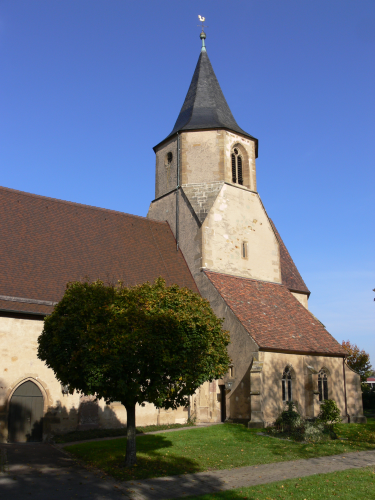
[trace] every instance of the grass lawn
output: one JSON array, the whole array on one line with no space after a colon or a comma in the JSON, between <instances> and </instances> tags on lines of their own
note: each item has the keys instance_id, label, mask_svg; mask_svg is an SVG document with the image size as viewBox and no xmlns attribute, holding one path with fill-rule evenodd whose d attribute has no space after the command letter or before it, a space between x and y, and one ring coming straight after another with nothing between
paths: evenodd
<instances>
[{"instance_id":1,"label":"grass lawn","mask_svg":"<svg viewBox=\"0 0 375 500\"><path fill-rule=\"evenodd\" d=\"M360 499L365 500L371 500L375 499L375 467L369 467L362 469L355 469L326 474L322 474L306 477L299 479L286 480L247 488L240 488L228 491L205 495L192 497L183 497L189 500L193 499L198 500L234 500L238 499L255 500L274 500L287 499L324 500L333 499L356 500Z\"/></svg>"},{"instance_id":2,"label":"grass lawn","mask_svg":"<svg viewBox=\"0 0 375 500\"><path fill-rule=\"evenodd\" d=\"M106 437L111 437L126 436L127 432L126 426L125 428L111 429L95 429L83 431L76 431L64 434L56 435L54 437L54 443L67 443L77 441L105 438ZM136 430L137 434L141 434L149 432L185 427L189 426L193 426L193 424L186 423L187 424L150 425L152 426L139 427L138 426Z\"/></svg>"},{"instance_id":3,"label":"grass lawn","mask_svg":"<svg viewBox=\"0 0 375 500\"><path fill-rule=\"evenodd\" d=\"M259 436L256 429L249 429L239 424L226 424L205 428L196 428L189 430L153 435L137 436L137 466L130 469L123 467L126 445L126 438L106 441L85 443L68 446L64 448L81 460L102 470L120 480L139 479L230 468L331 455L346 452L375 449L375 420L370 418L368 424L342 424L338 426L338 434L341 439L314 444L299 443L265 436Z\"/></svg>"}]
</instances>

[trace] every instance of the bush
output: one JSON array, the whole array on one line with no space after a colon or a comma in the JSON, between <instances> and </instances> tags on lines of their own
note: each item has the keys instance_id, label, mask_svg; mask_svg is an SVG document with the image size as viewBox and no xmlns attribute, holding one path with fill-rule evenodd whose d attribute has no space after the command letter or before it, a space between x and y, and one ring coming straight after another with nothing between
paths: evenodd
<instances>
[{"instance_id":1,"label":"bush","mask_svg":"<svg viewBox=\"0 0 375 500\"><path fill-rule=\"evenodd\" d=\"M274 428L269 431L273 434L281 434L290 437L296 441L318 442L324 439L336 439L337 437L333 428L334 423L341 422L341 417L340 412L334 400L328 400L321 404L321 411L318 418L313 421L303 419L299 413L295 402L290 402L286 403L286 408L277 419Z\"/></svg>"},{"instance_id":2,"label":"bush","mask_svg":"<svg viewBox=\"0 0 375 500\"><path fill-rule=\"evenodd\" d=\"M342 421L341 412L336 403L333 399L328 399L323 402L320 407L320 412L317 418L317 421L322 423L326 425L330 424L333 428L334 424L339 423Z\"/></svg>"},{"instance_id":3,"label":"bush","mask_svg":"<svg viewBox=\"0 0 375 500\"><path fill-rule=\"evenodd\" d=\"M275 422L275 426L283 431L291 431L297 429L301 424L302 420L295 403L292 401L286 403L286 408L281 414Z\"/></svg>"}]
</instances>

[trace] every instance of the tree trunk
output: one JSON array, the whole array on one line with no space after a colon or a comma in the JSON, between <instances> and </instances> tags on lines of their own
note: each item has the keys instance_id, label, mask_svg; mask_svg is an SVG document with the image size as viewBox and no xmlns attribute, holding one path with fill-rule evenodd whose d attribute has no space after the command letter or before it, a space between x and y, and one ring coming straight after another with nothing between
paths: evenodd
<instances>
[{"instance_id":1,"label":"tree trunk","mask_svg":"<svg viewBox=\"0 0 375 500\"><path fill-rule=\"evenodd\" d=\"M125 463L126 467L131 467L136 464L136 438L135 415L135 404L133 405L126 406L127 414L127 441Z\"/></svg>"}]
</instances>

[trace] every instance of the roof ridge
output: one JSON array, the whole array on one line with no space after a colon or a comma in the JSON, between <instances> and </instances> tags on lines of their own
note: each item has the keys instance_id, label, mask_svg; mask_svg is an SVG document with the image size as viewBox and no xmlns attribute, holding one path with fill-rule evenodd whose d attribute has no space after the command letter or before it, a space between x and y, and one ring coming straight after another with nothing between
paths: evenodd
<instances>
[{"instance_id":1,"label":"roof ridge","mask_svg":"<svg viewBox=\"0 0 375 500\"><path fill-rule=\"evenodd\" d=\"M109 212L116 215L120 215L135 218L147 220L165 225L167 221L161 221L146 217L127 213L116 210L106 208L98 207L81 203L75 202L59 199L22 191L11 188L0 186L0 192L5 192L17 194L23 196L40 199L48 200L49 202L58 203L75 206L80 208L84 208L88 209L101 211L105 212Z\"/></svg>"}]
</instances>

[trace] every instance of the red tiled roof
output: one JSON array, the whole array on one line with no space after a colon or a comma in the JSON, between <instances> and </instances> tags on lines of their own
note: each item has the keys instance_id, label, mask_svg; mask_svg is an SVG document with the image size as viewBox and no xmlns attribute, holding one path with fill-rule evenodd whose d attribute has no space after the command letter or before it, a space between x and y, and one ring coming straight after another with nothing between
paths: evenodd
<instances>
[{"instance_id":1,"label":"red tiled roof","mask_svg":"<svg viewBox=\"0 0 375 500\"><path fill-rule=\"evenodd\" d=\"M310 292L307 287L299 272L288 251L285 245L272 220L269 219L279 243L280 249L280 258L282 282L289 290L306 293L310 295Z\"/></svg>"},{"instance_id":2,"label":"red tiled roof","mask_svg":"<svg viewBox=\"0 0 375 500\"><path fill-rule=\"evenodd\" d=\"M1 230L0 247L0 296L6 296L45 301L58 301L63 294L67 282L88 277L93 280L100 278L104 281L112 281L123 280L127 286L154 280L158 276L164 277L167 283L185 286L198 293L197 287L181 252L177 251L174 237L168 224L118 212L49 198L0 187L0 226ZM0 310L29 311L45 313L52 311L52 306L32 303L4 300L0 298Z\"/></svg>"},{"instance_id":3,"label":"red tiled roof","mask_svg":"<svg viewBox=\"0 0 375 500\"><path fill-rule=\"evenodd\" d=\"M345 355L346 351L341 346L326 330L322 324L292 295L285 285L232 276L205 270L205 274L240 321L249 334L262 350L270 350L307 353Z\"/></svg>"}]
</instances>

